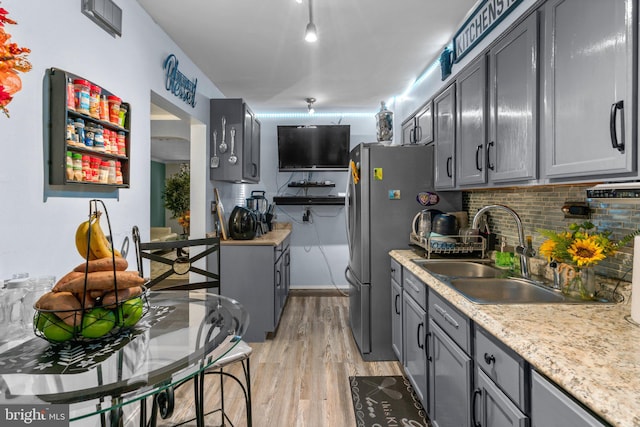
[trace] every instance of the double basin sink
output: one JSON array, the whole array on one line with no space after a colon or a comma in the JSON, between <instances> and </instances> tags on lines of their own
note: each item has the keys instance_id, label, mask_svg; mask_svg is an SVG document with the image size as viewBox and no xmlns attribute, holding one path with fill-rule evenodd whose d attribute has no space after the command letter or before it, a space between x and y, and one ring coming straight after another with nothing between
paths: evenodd
<instances>
[{"instance_id":1,"label":"double basin sink","mask_svg":"<svg viewBox=\"0 0 640 427\"><path fill-rule=\"evenodd\" d=\"M474 303L483 304L515 304L548 303L582 304L587 303L608 303L604 300L584 300L566 295L554 289L546 282L539 282L522 278L512 271L508 270L503 270L485 263L469 261L447 260L413 259L413 262Z\"/></svg>"}]
</instances>

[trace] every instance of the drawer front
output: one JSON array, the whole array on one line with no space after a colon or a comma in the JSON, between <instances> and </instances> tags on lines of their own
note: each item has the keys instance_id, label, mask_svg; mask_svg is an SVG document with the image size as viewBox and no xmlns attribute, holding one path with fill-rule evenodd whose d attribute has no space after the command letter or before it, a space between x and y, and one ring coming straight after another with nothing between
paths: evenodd
<instances>
[{"instance_id":1,"label":"drawer front","mask_svg":"<svg viewBox=\"0 0 640 427\"><path fill-rule=\"evenodd\" d=\"M502 389L507 396L511 399L522 409L526 408L525 401L526 391L525 372L526 372L524 360L514 352L503 345L481 328L476 327L474 358L478 367L479 367Z\"/></svg>"},{"instance_id":2,"label":"drawer front","mask_svg":"<svg viewBox=\"0 0 640 427\"><path fill-rule=\"evenodd\" d=\"M470 354L471 346L471 324L470 319L461 313L439 295L436 292L429 290L429 314L440 327L468 354Z\"/></svg>"},{"instance_id":3,"label":"drawer front","mask_svg":"<svg viewBox=\"0 0 640 427\"><path fill-rule=\"evenodd\" d=\"M402 283L402 268L400 264L394 259L391 259L390 267L392 281L393 279L397 284L401 285Z\"/></svg>"},{"instance_id":4,"label":"drawer front","mask_svg":"<svg viewBox=\"0 0 640 427\"><path fill-rule=\"evenodd\" d=\"M412 273L406 269L404 269L402 275L402 284L404 290L419 304L421 308L426 310L427 304L427 286L419 279Z\"/></svg>"}]
</instances>

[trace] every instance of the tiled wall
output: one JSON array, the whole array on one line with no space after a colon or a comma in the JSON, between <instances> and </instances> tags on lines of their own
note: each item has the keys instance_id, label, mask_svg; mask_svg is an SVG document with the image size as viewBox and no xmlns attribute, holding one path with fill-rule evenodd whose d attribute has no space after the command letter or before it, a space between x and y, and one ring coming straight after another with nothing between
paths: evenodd
<instances>
[{"instance_id":1,"label":"tiled wall","mask_svg":"<svg viewBox=\"0 0 640 427\"><path fill-rule=\"evenodd\" d=\"M561 207L568 201L586 201L586 189L591 185L562 185L560 186L544 186L488 190L464 191L463 196L463 208L468 212L471 220L479 208L491 204L501 204L509 206L517 212L523 222L525 235L532 235L534 248L538 250L544 238L538 231L539 229L566 230L572 222L582 223L585 219L565 219ZM605 203L589 200L589 205L592 210L589 220L601 230L612 230L612 239L617 240L640 227L640 203ZM633 241L614 256L601 262L596 268L597 273L612 278L619 278L630 282L633 250ZM489 223L491 231L507 237L508 244L515 245L518 241L517 229L511 216L506 213L495 210L489 213Z\"/></svg>"}]
</instances>

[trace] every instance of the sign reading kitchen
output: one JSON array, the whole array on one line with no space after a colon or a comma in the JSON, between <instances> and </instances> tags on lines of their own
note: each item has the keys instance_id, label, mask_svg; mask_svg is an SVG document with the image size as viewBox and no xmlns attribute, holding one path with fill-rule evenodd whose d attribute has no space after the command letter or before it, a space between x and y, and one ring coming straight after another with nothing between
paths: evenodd
<instances>
[{"instance_id":1,"label":"sign reading kitchen","mask_svg":"<svg viewBox=\"0 0 640 427\"><path fill-rule=\"evenodd\" d=\"M197 83L197 78L190 80L183 74L178 69L179 62L177 58L174 54L170 54L165 60L163 64L163 68L165 71L165 86L167 91L169 91L189 105L195 108L196 101L195 99Z\"/></svg>"},{"instance_id":2,"label":"sign reading kitchen","mask_svg":"<svg viewBox=\"0 0 640 427\"><path fill-rule=\"evenodd\" d=\"M485 0L471 15L454 37L454 46L455 62L457 62L465 55L481 40L505 17L523 0Z\"/></svg>"}]
</instances>

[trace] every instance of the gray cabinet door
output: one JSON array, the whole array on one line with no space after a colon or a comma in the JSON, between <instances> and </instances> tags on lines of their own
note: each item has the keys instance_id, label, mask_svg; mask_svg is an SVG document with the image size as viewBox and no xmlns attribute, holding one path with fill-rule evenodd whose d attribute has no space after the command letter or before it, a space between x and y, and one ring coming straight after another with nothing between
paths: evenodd
<instances>
[{"instance_id":1,"label":"gray cabinet door","mask_svg":"<svg viewBox=\"0 0 640 427\"><path fill-rule=\"evenodd\" d=\"M435 165L435 176L434 183L436 189L449 189L455 187L455 82L434 98L433 104L434 116Z\"/></svg>"},{"instance_id":2,"label":"gray cabinet door","mask_svg":"<svg viewBox=\"0 0 640 427\"><path fill-rule=\"evenodd\" d=\"M473 425L484 427L528 427L528 418L518 408L493 382L481 369L476 368L476 387L473 400L474 405L473 410Z\"/></svg>"},{"instance_id":3,"label":"gray cabinet door","mask_svg":"<svg viewBox=\"0 0 640 427\"><path fill-rule=\"evenodd\" d=\"M212 99L210 103L210 113L212 133L215 129L217 136L217 147L216 152L219 158L219 167L211 168L210 179L214 180L234 182L246 182L257 183L259 179L259 143L260 139L259 124L251 111L241 98L225 98L223 99ZM232 151L232 138L234 143L233 152L238 159L235 163L228 162ZM224 142L227 148L223 153L219 146ZM211 138L211 144L215 143ZM210 153L214 152L212 147Z\"/></svg>"},{"instance_id":4,"label":"gray cabinet door","mask_svg":"<svg viewBox=\"0 0 640 427\"><path fill-rule=\"evenodd\" d=\"M531 427L603 427L606 425L595 418L585 410L571 398L553 384L532 369L531 380Z\"/></svg>"},{"instance_id":5,"label":"gray cabinet door","mask_svg":"<svg viewBox=\"0 0 640 427\"><path fill-rule=\"evenodd\" d=\"M432 103L430 99L426 104L422 106L420 110L415 117L415 139L417 144L426 144L433 141L433 116Z\"/></svg>"},{"instance_id":6,"label":"gray cabinet door","mask_svg":"<svg viewBox=\"0 0 640 427\"><path fill-rule=\"evenodd\" d=\"M260 122L256 119L254 114L245 103L244 106L244 135L242 156L243 176L248 181L258 182L260 178Z\"/></svg>"},{"instance_id":7,"label":"gray cabinet door","mask_svg":"<svg viewBox=\"0 0 640 427\"><path fill-rule=\"evenodd\" d=\"M425 398L427 394L427 364L425 348L427 321L426 312L411 297L404 293L403 296L403 321L404 343L404 370L423 406L427 407Z\"/></svg>"},{"instance_id":8,"label":"gray cabinet door","mask_svg":"<svg viewBox=\"0 0 640 427\"><path fill-rule=\"evenodd\" d=\"M471 425L472 362L471 358L455 344L433 320L429 318L429 328L431 340L429 347L429 417L434 427L458 427Z\"/></svg>"},{"instance_id":9,"label":"gray cabinet door","mask_svg":"<svg viewBox=\"0 0 640 427\"><path fill-rule=\"evenodd\" d=\"M457 185L486 183L487 179L485 153L485 146L487 122L486 113L487 106L486 83L486 65L487 61L485 54L481 56L462 70L456 80L456 150L457 172Z\"/></svg>"},{"instance_id":10,"label":"gray cabinet door","mask_svg":"<svg viewBox=\"0 0 640 427\"><path fill-rule=\"evenodd\" d=\"M410 116L412 117L408 119L402 123L402 144L405 145L412 144L416 142L415 137L415 116Z\"/></svg>"},{"instance_id":11,"label":"gray cabinet door","mask_svg":"<svg viewBox=\"0 0 640 427\"><path fill-rule=\"evenodd\" d=\"M570 177L621 173L633 171L636 146L633 129L637 120L634 110L633 85L633 32L635 25L633 21L632 0L549 0L543 5L542 50L542 102L545 108L541 118L541 135L545 152L545 172L547 177ZM620 149L614 147L616 142L625 146ZM612 138L612 133L618 134L616 139ZM612 121L616 132L612 131Z\"/></svg>"},{"instance_id":12,"label":"gray cabinet door","mask_svg":"<svg viewBox=\"0 0 640 427\"><path fill-rule=\"evenodd\" d=\"M537 65L538 61L537 42L537 13L533 13L493 47L489 53L489 137L486 152L489 181L496 182L524 180L537 178Z\"/></svg>"},{"instance_id":13,"label":"gray cabinet door","mask_svg":"<svg viewBox=\"0 0 640 427\"><path fill-rule=\"evenodd\" d=\"M403 351L403 337L402 320L403 306L402 289L396 281L392 279L391 282L391 306L392 314L391 312L392 320L392 348L400 363L404 364Z\"/></svg>"}]
</instances>

